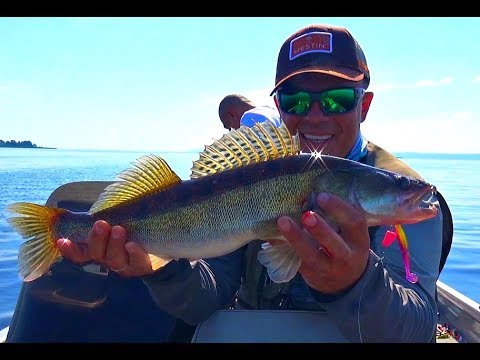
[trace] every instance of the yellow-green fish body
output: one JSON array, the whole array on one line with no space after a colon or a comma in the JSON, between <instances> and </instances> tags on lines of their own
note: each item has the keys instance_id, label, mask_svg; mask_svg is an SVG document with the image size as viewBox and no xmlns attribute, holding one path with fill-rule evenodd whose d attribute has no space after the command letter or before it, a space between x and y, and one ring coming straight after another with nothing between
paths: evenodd
<instances>
[{"instance_id":1,"label":"yellow-green fish body","mask_svg":"<svg viewBox=\"0 0 480 360\"><path fill-rule=\"evenodd\" d=\"M381 224L399 224L419 221L434 216L438 211L432 203L424 204L425 195L435 193L434 187L422 181L341 158L299 153L298 138L291 135L283 124L278 128L268 122L232 131L205 149L193 166L191 179L182 181L161 158L152 155L141 157L132 167L119 174L120 181L109 186L87 213L74 213L67 210L26 203L11 204L9 209L21 215L8 219L9 223L28 241L22 244L19 254L20 273L25 281L31 281L42 275L61 255L55 244L56 239L67 238L76 242L86 241L94 221L104 219L112 225L120 225L125 228L128 240L139 243L148 253L165 262L181 258L192 260L214 257L230 253L254 239L283 239L276 226L277 217L288 215L297 220L306 209L315 208L311 195L323 191L332 193L351 203L364 213L369 226ZM266 265L273 280L279 282L288 281L297 271L301 261L286 241L285 246L267 247L259 253L259 260Z\"/></svg>"}]
</instances>

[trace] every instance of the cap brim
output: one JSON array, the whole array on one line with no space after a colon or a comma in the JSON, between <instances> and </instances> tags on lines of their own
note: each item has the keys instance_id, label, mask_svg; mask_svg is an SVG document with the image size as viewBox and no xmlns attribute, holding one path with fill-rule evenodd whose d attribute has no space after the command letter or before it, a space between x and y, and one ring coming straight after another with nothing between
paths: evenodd
<instances>
[{"instance_id":1,"label":"cap brim","mask_svg":"<svg viewBox=\"0 0 480 360\"><path fill-rule=\"evenodd\" d=\"M305 68L294 72L286 76L279 81L277 83L274 88L270 94L270 96L287 80L297 75L305 73L320 73L329 75L356 82L364 79L364 74L361 72L353 69L341 67L331 67L327 69L321 69L317 68L311 69Z\"/></svg>"}]
</instances>

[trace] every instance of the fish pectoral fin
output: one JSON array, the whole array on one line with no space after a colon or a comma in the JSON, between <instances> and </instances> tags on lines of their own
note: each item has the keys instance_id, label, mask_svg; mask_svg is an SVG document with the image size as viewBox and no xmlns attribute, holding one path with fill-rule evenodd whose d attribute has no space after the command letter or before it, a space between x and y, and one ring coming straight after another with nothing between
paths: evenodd
<instances>
[{"instance_id":1,"label":"fish pectoral fin","mask_svg":"<svg viewBox=\"0 0 480 360\"><path fill-rule=\"evenodd\" d=\"M149 253L148 255L150 259L152 268L155 271L161 268L174 259L167 257L163 257Z\"/></svg>"},{"instance_id":2,"label":"fish pectoral fin","mask_svg":"<svg viewBox=\"0 0 480 360\"><path fill-rule=\"evenodd\" d=\"M260 263L267 268L267 272L272 281L276 283L282 283L291 280L296 274L301 264L301 260L292 246L287 242L280 244L274 246L267 242L262 244L262 250L258 252L257 257Z\"/></svg>"}]
</instances>

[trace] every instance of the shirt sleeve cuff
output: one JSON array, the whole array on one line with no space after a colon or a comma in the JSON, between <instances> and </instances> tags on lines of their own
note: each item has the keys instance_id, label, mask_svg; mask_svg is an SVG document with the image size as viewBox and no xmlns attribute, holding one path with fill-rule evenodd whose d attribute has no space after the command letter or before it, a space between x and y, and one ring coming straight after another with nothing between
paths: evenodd
<instances>
[{"instance_id":1,"label":"shirt sleeve cuff","mask_svg":"<svg viewBox=\"0 0 480 360\"><path fill-rule=\"evenodd\" d=\"M190 263L185 259L181 259L177 261L173 260L171 261L163 267L159 269L152 274L143 276L141 278L148 281L150 280L159 281L170 281L174 280L183 274L187 265L191 269Z\"/></svg>"},{"instance_id":2,"label":"shirt sleeve cuff","mask_svg":"<svg viewBox=\"0 0 480 360\"><path fill-rule=\"evenodd\" d=\"M365 268L364 272L356 282L347 288L337 293L333 294L326 294L309 287L310 292L315 300L320 303L329 303L337 300L343 297L355 287L366 274L368 271L369 267L378 262L379 258L371 249L370 252L366 268Z\"/></svg>"}]
</instances>

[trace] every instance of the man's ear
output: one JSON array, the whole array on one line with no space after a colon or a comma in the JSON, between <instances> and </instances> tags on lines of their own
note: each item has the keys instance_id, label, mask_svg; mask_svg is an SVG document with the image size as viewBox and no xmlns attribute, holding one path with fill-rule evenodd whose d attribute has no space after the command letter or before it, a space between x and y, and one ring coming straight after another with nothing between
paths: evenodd
<instances>
[{"instance_id":1,"label":"man's ear","mask_svg":"<svg viewBox=\"0 0 480 360\"><path fill-rule=\"evenodd\" d=\"M362 105L361 122L362 122L365 120L370 107L371 103L373 99L374 93L370 91L368 91L363 95L362 100L361 107Z\"/></svg>"}]
</instances>

